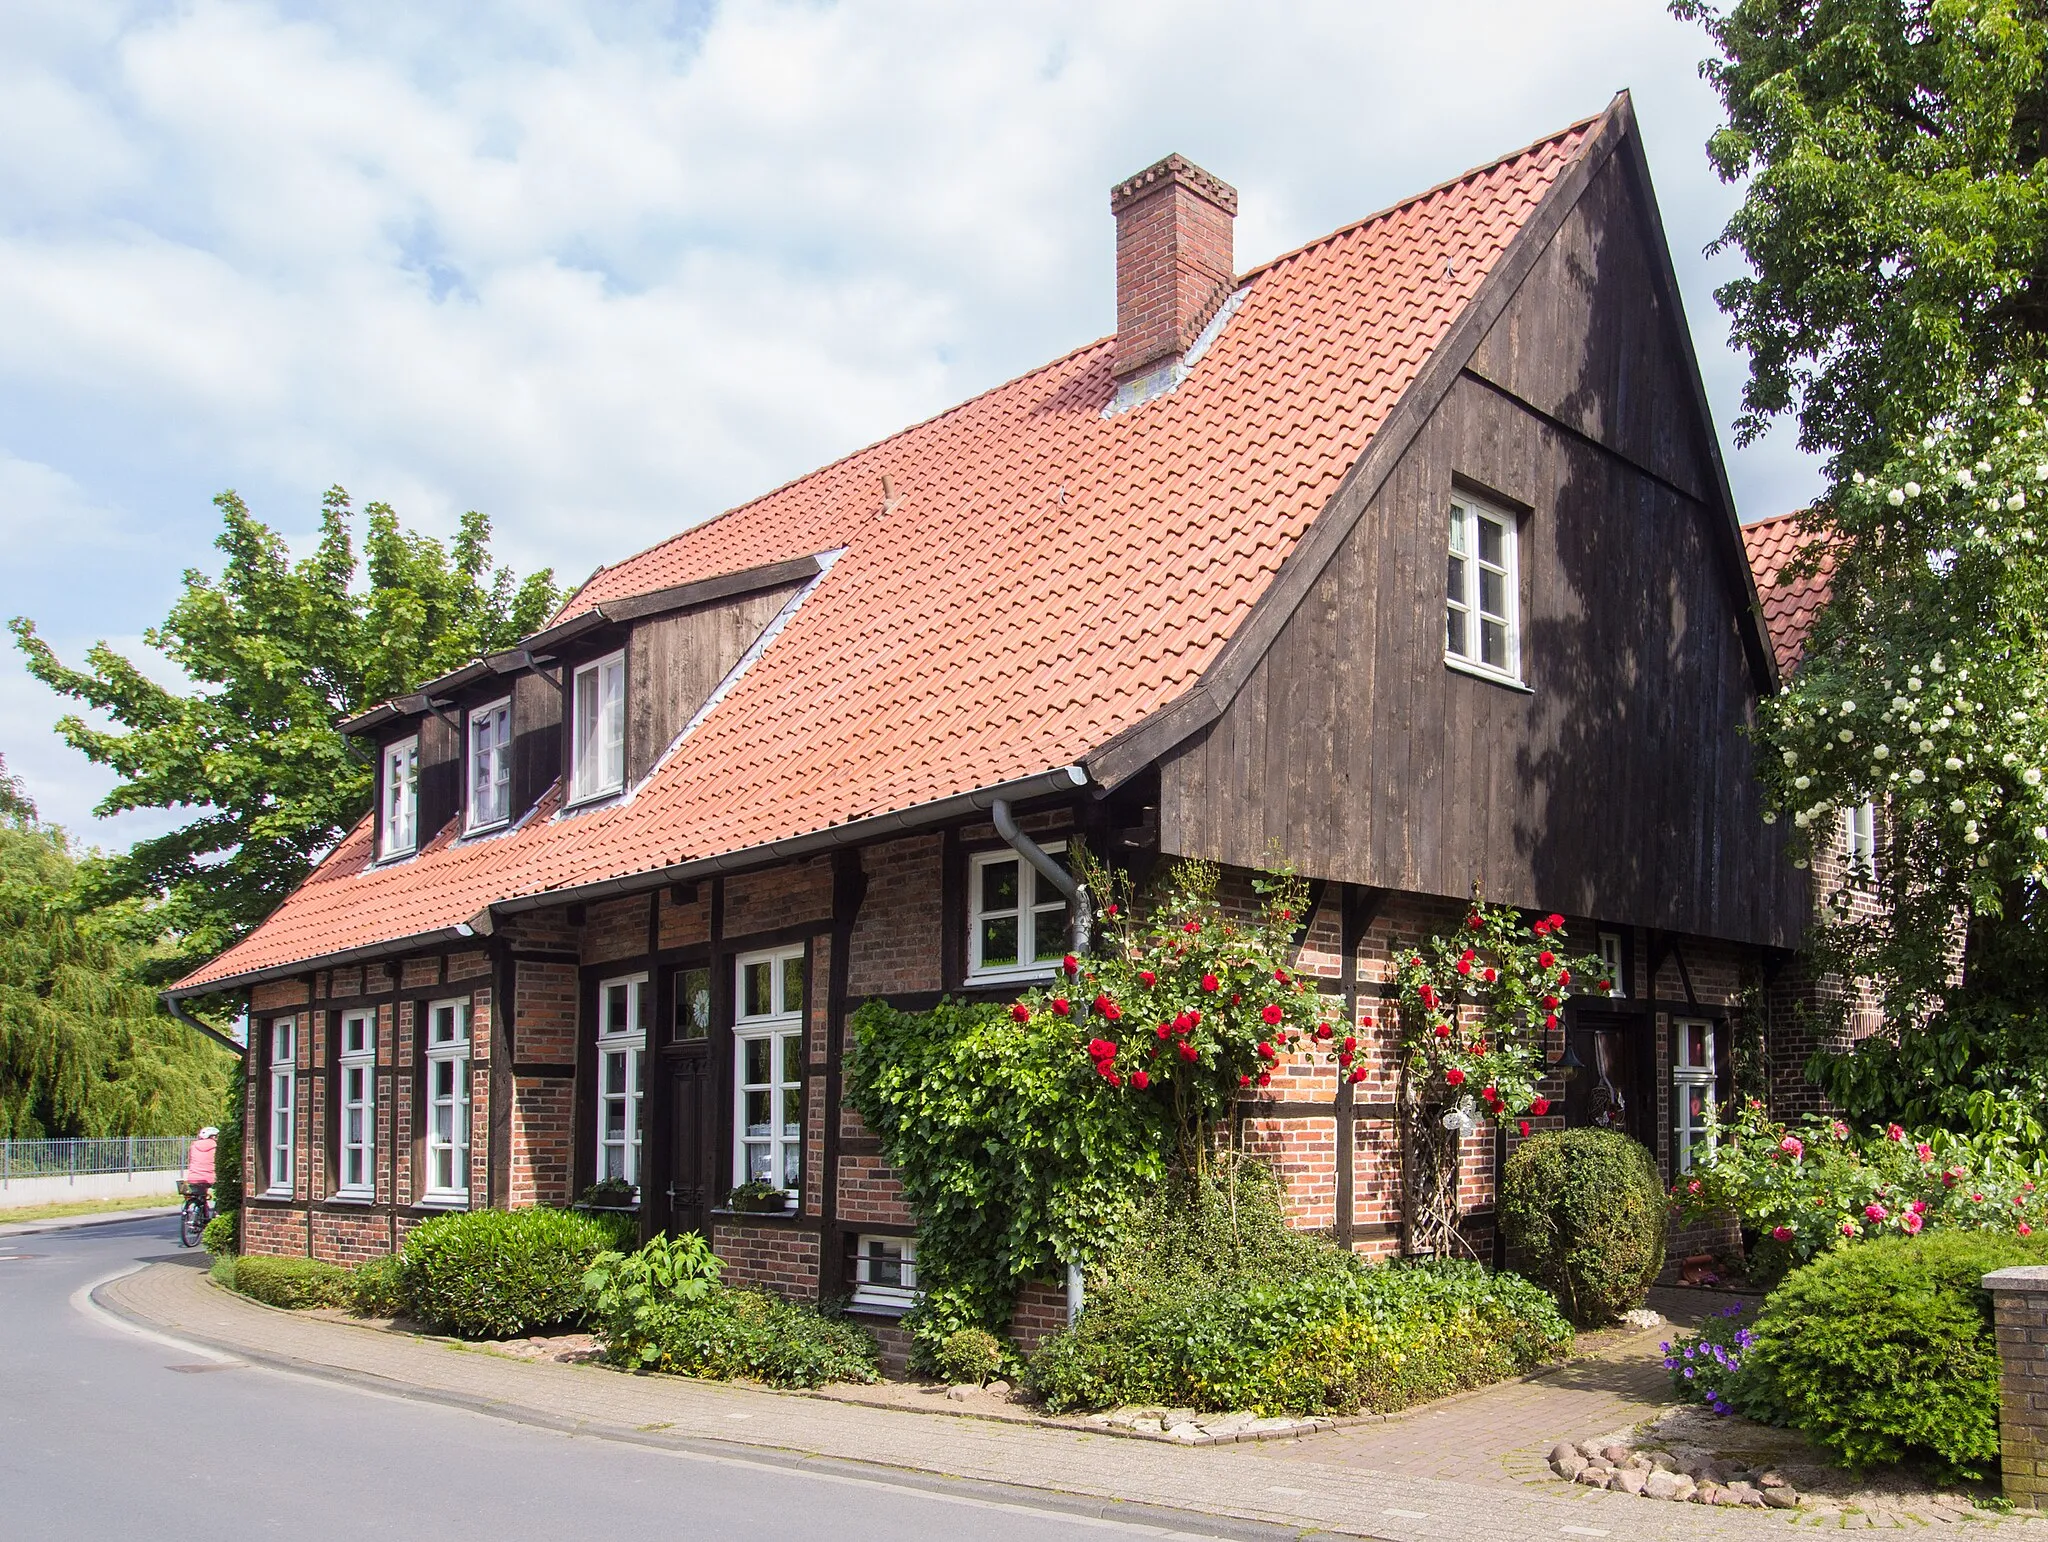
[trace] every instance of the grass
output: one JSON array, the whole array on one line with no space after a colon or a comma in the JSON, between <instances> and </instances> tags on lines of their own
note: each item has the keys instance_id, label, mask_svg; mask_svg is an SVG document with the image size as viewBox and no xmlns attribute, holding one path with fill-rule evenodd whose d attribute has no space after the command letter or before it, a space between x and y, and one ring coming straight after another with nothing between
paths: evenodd
<instances>
[{"instance_id":1,"label":"grass","mask_svg":"<svg viewBox=\"0 0 2048 1542\"><path fill-rule=\"evenodd\" d=\"M163 1207L175 1208L181 1201L176 1193L147 1194L111 1199L74 1201L16 1208L0 1208L0 1225Z\"/></svg>"}]
</instances>

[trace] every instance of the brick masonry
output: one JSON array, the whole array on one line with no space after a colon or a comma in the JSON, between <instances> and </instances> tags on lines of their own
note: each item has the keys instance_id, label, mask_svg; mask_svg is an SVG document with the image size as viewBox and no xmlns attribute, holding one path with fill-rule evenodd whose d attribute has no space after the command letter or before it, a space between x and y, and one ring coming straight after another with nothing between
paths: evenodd
<instances>
[{"instance_id":1,"label":"brick masonry","mask_svg":"<svg viewBox=\"0 0 2048 1542\"><path fill-rule=\"evenodd\" d=\"M1064 1329L1067 1323L1065 1286L1048 1282L1032 1282L1020 1287L1012 1317L1011 1336L1021 1352L1028 1355L1047 1338Z\"/></svg>"},{"instance_id":2,"label":"brick masonry","mask_svg":"<svg viewBox=\"0 0 2048 1542\"><path fill-rule=\"evenodd\" d=\"M2038 1508L2048 1502L2048 1267L2032 1266L2000 1270L1984 1277L1984 1285L1993 1297L1996 1340L2000 1359L2000 1439L2004 1497L2019 1507Z\"/></svg>"},{"instance_id":3,"label":"brick masonry","mask_svg":"<svg viewBox=\"0 0 2048 1542\"><path fill-rule=\"evenodd\" d=\"M725 1264L722 1280L731 1285L765 1289L795 1299L816 1301L818 1295L820 1251L818 1234L782 1226L715 1223L711 1228L713 1250Z\"/></svg>"}]
</instances>

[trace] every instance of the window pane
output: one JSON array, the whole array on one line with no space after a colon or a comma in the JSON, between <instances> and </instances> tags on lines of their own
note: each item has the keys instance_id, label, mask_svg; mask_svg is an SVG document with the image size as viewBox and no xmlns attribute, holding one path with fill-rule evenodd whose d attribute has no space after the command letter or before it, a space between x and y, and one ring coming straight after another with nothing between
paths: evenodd
<instances>
[{"instance_id":1,"label":"window pane","mask_svg":"<svg viewBox=\"0 0 2048 1542\"><path fill-rule=\"evenodd\" d=\"M1689 1025L1686 1031L1686 1061L1688 1065L1703 1067L1707 1065L1707 1028L1703 1025Z\"/></svg>"},{"instance_id":2,"label":"window pane","mask_svg":"<svg viewBox=\"0 0 2048 1542\"><path fill-rule=\"evenodd\" d=\"M1480 607L1483 614L1493 617L1505 617L1506 612L1504 575L1489 569L1482 568L1480 572Z\"/></svg>"},{"instance_id":3,"label":"window pane","mask_svg":"<svg viewBox=\"0 0 2048 1542\"><path fill-rule=\"evenodd\" d=\"M802 1088L790 1087L783 1091L783 1134L785 1138L794 1139L801 1137L803 1114L802 1105L803 1097Z\"/></svg>"},{"instance_id":4,"label":"window pane","mask_svg":"<svg viewBox=\"0 0 2048 1542\"><path fill-rule=\"evenodd\" d=\"M786 1082L801 1081L803 1074L802 1051L802 1034L792 1033L782 1037L780 1041L782 1048L782 1080Z\"/></svg>"},{"instance_id":5,"label":"window pane","mask_svg":"<svg viewBox=\"0 0 2048 1542\"><path fill-rule=\"evenodd\" d=\"M1462 610L1452 609L1447 612L1447 651L1459 657L1470 657L1470 652L1467 638L1466 615Z\"/></svg>"},{"instance_id":6,"label":"window pane","mask_svg":"<svg viewBox=\"0 0 2048 1542\"><path fill-rule=\"evenodd\" d=\"M769 962L761 961L747 964L742 971L742 1016L770 1016L773 1012L772 991L772 968Z\"/></svg>"},{"instance_id":7,"label":"window pane","mask_svg":"<svg viewBox=\"0 0 2048 1542\"><path fill-rule=\"evenodd\" d=\"M624 669L623 660L614 660L602 668L602 760L600 771L603 786L612 787L622 783L624 771Z\"/></svg>"},{"instance_id":8,"label":"window pane","mask_svg":"<svg viewBox=\"0 0 2048 1542\"><path fill-rule=\"evenodd\" d=\"M626 1056L622 1053L610 1053L602 1057L603 1064L602 1084L604 1093L608 1096L622 1095L626 1090Z\"/></svg>"},{"instance_id":9,"label":"window pane","mask_svg":"<svg viewBox=\"0 0 2048 1542\"><path fill-rule=\"evenodd\" d=\"M1011 965L1017 962L1018 921L1015 915L1003 918L985 919L980 928L980 963L985 966Z\"/></svg>"},{"instance_id":10,"label":"window pane","mask_svg":"<svg viewBox=\"0 0 2048 1542\"><path fill-rule=\"evenodd\" d=\"M792 1142L782 1148L783 1162L780 1184L783 1188L794 1190L799 1186L800 1176L800 1147Z\"/></svg>"},{"instance_id":11,"label":"window pane","mask_svg":"<svg viewBox=\"0 0 2048 1542\"><path fill-rule=\"evenodd\" d=\"M609 1034L621 1034L628 1031L628 989L623 985L607 985L605 991L603 1030Z\"/></svg>"},{"instance_id":12,"label":"window pane","mask_svg":"<svg viewBox=\"0 0 2048 1542\"><path fill-rule=\"evenodd\" d=\"M1467 538L1467 513L1463 508L1454 505L1451 512L1450 551L1455 554L1463 554L1468 551Z\"/></svg>"},{"instance_id":13,"label":"window pane","mask_svg":"<svg viewBox=\"0 0 2048 1542\"><path fill-rule=\"evenodd\" d=\"M431 1131L433 1140L440 1144L452 1143L455 1132L454 1106L450 1103L437 1101L433 1106Z\"/></svg>"},{"instance_id":14,"label":"window pane","mask_svg":"<svg viewBox=\"0 0 2048 1542\"><path fill-rule=\"evenodd\" d=\"M1033 911L1034 958L1039 961L1056 960L1064 956L1067 921L1067 903L1062 899L1058 904L1039 908Z\"/></svg>"},{"instance_id":15,"label":"window pane","mask_svg":"<svg viewBox=\"0 0 2048 1542\"><path fill-rule=\"evenodd\" d=\"M747 1145L747 1179L773 1182L773 1147L765 1143Z\"/></svg>"},{"instance_id":16,"label":"window pane","mask_svg":"<svg viewBox=\"0 0 2048 1542\"><path fill-rule=\"evenodd\" d=\"M1018 860L1011 859L985 863L981 870L981 908L984 913L1014 910L1018 903Z\"/></svg>"},{"instance_id":17,"label":"window pane","mask_svg":"<svg viewBox=\"0 0 2048 1542\"><path fill-rule=\"evenodd\" d=\"M701 969L685 969L678 974L676 1005L676 1037L686 1040L702 1039L707 1037L710 1018L710 970Z\"/></svg>"},{"instance_id":18,"label":"window pane","mask_svg":"<svg viewBox=\"0 0 2048 1542\"><path fill-rule=\"evenodd\" d=\"M453 1152L444 1148L435 1150L429 1186L439 1190L447 1190L453 1188Z\"/></svg>"},{"instance_id":19,"label":"window pane","mask_svg":"<svg viewBox=\"0 0 2048 1542\"><path fill-rule=\"evenodd\" d=\"M784 959L782 967L783 995L781 1010L786 1013L800 1013L804 1008L805 961L802 954Z\"/></svg>"},{"instance_id":20,"label":"window pane","mask_svg":"<svg viewBox=\"0 0 2048 1542\"><path fill-rule=\"evenodd\" d=\"M772 1040L765 1038L752 1038L744 1041L743 1082L747 1085L759 1086L769 1084L772 1080Z\"/></svg>"},{"instance_id":21,"label":"window pane","mask_svg":"<svg viewBox=\"0 0 2048 1542\"><path fill-rule=\"evenodd\" d=\"M1481 624L1481 661L1491 667L1504 670L1508 666L1505 643L1505 628L1499 621L1483 620Z\"/></svg>"},{"instance_id":22,"label":"window pane","mask_svg":"<svg viewBox=\"0 0 2048 1542\"><path fill-rule=\"evenodd\" d=\"M1467 602L1465 559L1454 554L1447 559L1447 573L1446 598L1452 604L1462 606Z\"/></svg>"},{"instance_id":23,"label":"window pane","mask_svg":"<svg viewBox=\"0 0 2048 1542\"><path fill-rule=\"evenodd\" d=\"M1686 1107L1689 1127L1696 1129L1704 1125L1706 1112L1707 1098L1706 1088L1699 1084L1694 1084L1687 1088Z\"/></svg>"},{"instance_id":24,"label":"window pane","mask_svg":"<svg viewBox=\"0 0 2048 1542\"><path fill-rule=\"evenodd\" d=\"M751 1136L768 1136L773 1134L773 1093L766 1090L753 1090L745 1093L745 1132Z\"/></svg>"},{"instance_id":25,"label":"window pane","mask_svg":"<svg viewBox=\"0 0 2048 1542\"><path fill-rule=\"evenodd\" d=\"M1500 566L1504 564L1504 529L1500 522L1481 516L1477 519L1478 553L1482 563Z\"/></svg>"}]
</instances>

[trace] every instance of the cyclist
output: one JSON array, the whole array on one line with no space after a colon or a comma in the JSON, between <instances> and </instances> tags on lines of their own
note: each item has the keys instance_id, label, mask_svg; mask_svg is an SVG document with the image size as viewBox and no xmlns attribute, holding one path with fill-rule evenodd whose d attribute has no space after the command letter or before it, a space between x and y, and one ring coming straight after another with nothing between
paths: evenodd
<instances>
[{"instance_id":1,"label":"cyclist","mask_svg":"<svg viewBox=\"0 0 2048 1542\"><path fill-rule=\"evenodd\" d=\"M201 1226L210 1216L210 1191L216 1180L217 1127L209 1125L200 1130L197 1138L190 1147L183 1177L189 1201L196 1198Z\"/></svg>"}]
</instances>

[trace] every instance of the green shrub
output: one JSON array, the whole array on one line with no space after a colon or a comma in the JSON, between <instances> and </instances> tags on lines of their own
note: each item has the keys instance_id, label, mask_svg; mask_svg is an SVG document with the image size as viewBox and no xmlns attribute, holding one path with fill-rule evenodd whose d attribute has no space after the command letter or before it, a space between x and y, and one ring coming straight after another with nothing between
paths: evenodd
<instances>
[{"instance_id":1,"label":"green shrub","mask_svg":"<svg viewBox=\"0 0 2048 1542\"><path fill-rule=\"evenodd\" d=\"M279 1257L246 1255L233 1259L228 1283L238 1292L275 1307L293 1309L345 1305L351 1298L352 1278L349 1271L329 1262L300 1256Z\"/></svg>"},{"instance_id":2,"label":"green shrub","mask_svg":"<svg viewBox=\"0 0 2048 1542\"><path fill-rule=\"evenodd\" d=\"M1499 1210L1510 1253L1525 1273L1551 1290L1574 1325L1597 1326L1640 1304L1663 1264L1667 1209L1661 1178L1649 1149L1617 1132L1587 1128L1543 1132L1521 1142L1503 1169Z\"/></svg>"},{"instance_id":3,"label":"green shrub","mask_svg":"<svg viewBox=\"0 0 2048 1542\"><path fill-rule=\"evenodd\" d=\"M411 1314L426 1324L471 1337L514 1337L577 1322L584 1309L584 1275L598 1255L613 1248L621 1231L612 1220L548 1208L511 1211L483 1210L450 1214L427 1221L410 1234L400 1254L402 1289Z\"/></svg>"},{"instance_id":4,"label":"green shrub","mask_svg":"<svg viewBox=\"0 0 2048 1542\"><path fill-rule=\"evenodd\" d=\"M586 1272L583 1285L594 1332L616 1357L651 1363L660 1353L653 1336L662 1320L661 1309L702 1302L715 1287L722 1265L701 1235L691 1233L680 1236L657 1236L631 1255L609 1250L599 1255Z\"/></svg>"},{"instance_id":5,"label":"green shrub","mask_svg":"<svg viewBox=\"0 0 2048 1542\"><path fill-rule=\"evenodd\" d=\"M876 1378L877 1348L871 1335L857 1324L825 1316L816 1309L757 1292L709 1285L701 1299L657 1299L632 1313L630 1333L615 1336L606 1320L596 1323L597 1334L612 1363L721 1380L746 1378L777 1386L813 1387L836 1381L873 1382Z\"/></svg>"},{"instance_id":6,"label":"green shrub","mask_svg":"<svg viewBox=\"0 0 2048 1542\"><path fill-rule=\"evenodd\" d=\"M2013 1236L1952 1231L1910 1238L1882 1238L1833 1252L1794 1272L1769 1299L1757 1323L1753 1357L1771 1377L1791 1424L1849 1465L1860 1466L1914 1459L1927 1461L1944 1474L1978 1479L1995 1469L1999 1456L1999 1370L1990 1299L1978 1282L1991 1270L2048 1259L2048 1247Z\"/></svg>"},{"instance_id":7,"label":"green shrub","mask_svg":"<svg viewBox=\"0 0 2048 1542\"><path fill-rule=\"evenodd\" d=\"M1005 1360L1005 1349L1001 1340L984 1329L964 1328L949 1334L939 1345L933 1357L935 1371L943 1381L956 1384L982 1385L996 1375Z\"/></svg>"},{"instance_id":8,"label":"green shrub","mask_svg":"<svg viewBox=\"0 0 2048 1542\"><path fill-rule=\"evenodd\" d=\"M387 1255L366 1261L354 1270L349 1308L355 1315L365 1317L392 1318L404 1315L409 1311L405 1293L403 1264L397 1255Z\"/></svg>"},{"instance_id":9,"label":"green shrub","mask_svg":"<svg viewBox=\"0 0 2048 1542\"><path fill-rule=\"evenodd\" d=\"M214 1216L207 1224L202 1233L202 1244L209 1253L218 1256L234 1253L237 1249L239 1222L239 1213L235 1211L224 1211Z\"/></svg>"},{"instance_id":10,"label":"green shrub","mask_svg":"<svg viewBox=\"0 0 2048 1542\"><path fill-rule=\"evenodd\" d=\"M1076 1325L1043 1344L1031 1362L1030 1378L1054 1411L1130 1403L1151 1403L1299 1415L1388 1411L1516 1374L1563 1353L1573 1337L1548 1294L1525 1280L1466 1263L1430 1262L1323 1270L1299 1280L1190 1281L1180 1290L1092 1295Z\"/></svg>"}]
</instances>

